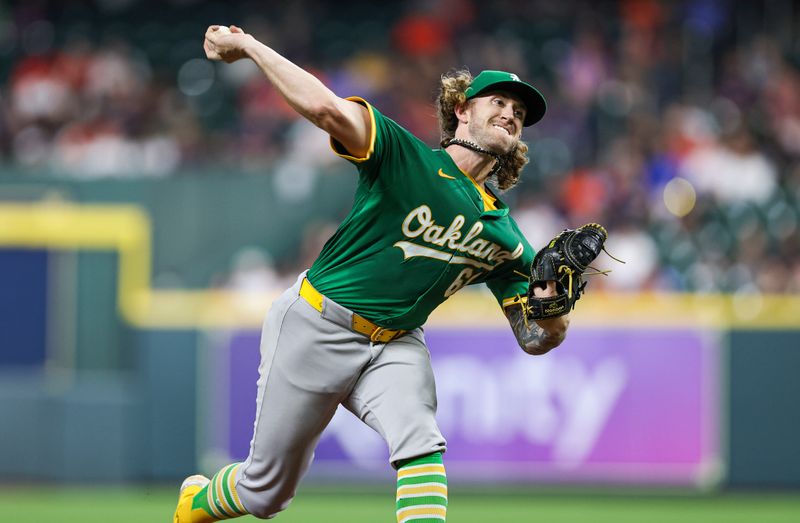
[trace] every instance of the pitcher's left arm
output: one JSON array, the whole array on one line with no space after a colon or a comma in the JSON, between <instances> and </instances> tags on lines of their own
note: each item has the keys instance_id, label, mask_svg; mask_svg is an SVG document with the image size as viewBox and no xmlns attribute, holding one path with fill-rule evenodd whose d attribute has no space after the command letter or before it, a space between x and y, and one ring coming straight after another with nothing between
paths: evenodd
<instances>
[{"instance_id":1,"label":"pitcher's left arm","mask_svg":"<svg viewBox=\"0 0 800 523\"><path fill-rule=\"evenodd\" d=\"M562 343L565 338L570 321L568 313L557 317L539 320L526 320L525 303L515 303L505 307L504 312L510 324L519 345L527 353L533 355L541 355L545 354ZM556 294L555 281L547 282L546 288L537 288L533 290L536 295L542 297L552 296Z\"/></svg>"}]
</instances>

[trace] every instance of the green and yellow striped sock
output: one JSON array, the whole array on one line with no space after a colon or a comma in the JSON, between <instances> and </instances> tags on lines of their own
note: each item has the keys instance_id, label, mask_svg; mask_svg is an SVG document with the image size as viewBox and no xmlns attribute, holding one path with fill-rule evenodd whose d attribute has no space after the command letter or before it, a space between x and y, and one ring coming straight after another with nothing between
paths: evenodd
<instances>
[{"instance_id":1,"label":"green and yellow striped sock","mask_svg":"<svg viewBox=\"0 0 800 523\"><path fill-rule=\"evenodd\" d=\"M238 497L234 485L237 471L242 463L234 463L223 468L213 476L209 484L207 485L194 496L192 503L192 510L203 509L208 515L217 520L230 519L248 514Z\"/></svg>"},{"instance_id":2,"label":"green and yellow striped sock","mask_svg":"<svg viewBox=\"0 0 800 523\"><path fill-rule=\"evenodd\" d=\"M446 520L447 502L447 480L441 452L437 452L429 455L400 462L397 471L397 495L396 502L398 523L412 522L416 523L440 523Z\"/></svg>"}]
</instances>

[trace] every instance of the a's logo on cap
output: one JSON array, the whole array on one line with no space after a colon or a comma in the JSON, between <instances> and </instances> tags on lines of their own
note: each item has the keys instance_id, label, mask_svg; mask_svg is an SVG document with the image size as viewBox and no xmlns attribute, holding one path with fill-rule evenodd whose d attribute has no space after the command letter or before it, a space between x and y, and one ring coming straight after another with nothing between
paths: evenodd
<instances>
[{"instance_id":1,"label":"a's logo on cap","mask_svg":"<svg viewBox=\"0 0 800 523\"><path fill-rule=\"evenodd\" d=\"M515 81L521 81L519 77L515 74L511 73L509 75L512 80Z\"/></svg>"}]
</instances>

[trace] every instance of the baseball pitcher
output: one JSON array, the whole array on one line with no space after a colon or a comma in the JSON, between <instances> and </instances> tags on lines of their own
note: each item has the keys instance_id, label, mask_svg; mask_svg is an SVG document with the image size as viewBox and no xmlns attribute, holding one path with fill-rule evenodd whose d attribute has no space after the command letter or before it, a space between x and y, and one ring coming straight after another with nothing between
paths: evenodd
<instances>
[{"instance_id":1,"label":"baseball pitcher","mask_svg":"<svg viewBox=\"0 0 800 523\"><path fill-rule=\"evenodd\" d=\"M448 487L442 457L447 445L437 425L435 384L422 326L438 305L467 285L486 283L502 308L523 351L536 355L544 354L563 342L569 322L568 314L585 287L581 274L602 249L606 231L596 223L562 233L536 254L509 215L509 209L486 183L491 180L501 191L514 187L527 160L527 146L520 141L522 129L542 119L547 106L540 92L511 73L485 70L473 78L466 70L442 76L437 104L442 138L441 148L433 150L362 98L338 98L316 78L236 26L209 26L203 45L208 59L230 62L249 57L293 108L329 135L333 152L354 164L359 178L353 207L312 266L275 301L265 319L261 338L256 420L247 461L226 466L211 478L190 475L181 487L174 523L211 522L250 514L267 519L287 507L311 461L320 435L341 403L386 440L397 476L396 521L443 522L446 517Z\"/></svg>"}]
</instances>

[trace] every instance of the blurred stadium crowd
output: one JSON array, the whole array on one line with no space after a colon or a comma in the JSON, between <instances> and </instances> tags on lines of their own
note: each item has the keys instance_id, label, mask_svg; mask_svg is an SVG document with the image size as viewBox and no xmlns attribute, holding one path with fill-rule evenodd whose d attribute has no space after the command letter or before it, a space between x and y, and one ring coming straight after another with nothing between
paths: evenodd
<instances>
[{"instance_id":1,"label":"blurred stadium crowd","mask_svg":"<svg viewBox=\"0 0 800 523\"><path fill-rule=\"evenodd\" d=\"M785 293L800 292L800 14L791 0L708 0L526 1L428 0L389 2L300 0L289 2L232 2L113 0L64 2L40 1L4 2L0 7L0 66L6 80L0 89L0 163L20 174L46 171L52 176L73 178L199 176L214 169L288 178L290 186L306 172L321 172L340 161L327 151L326 137L296 116L249 62L227 66L206 61L201 48L203 30L211 23L234 23L322 78L338 95L360 95L433 146L440 140L432 103L441 73L467 65L474 73L485 68L511 70L540 88L550 105L545 120L522 135L531 147L531 160L520 186L504 196L534 247L562 228L596 220L611 229L610 251L629 263L595 285L617 290L665 290ZM259 269L258 257L248 254L242 270Z\"/></svg>"}]
</instances>

